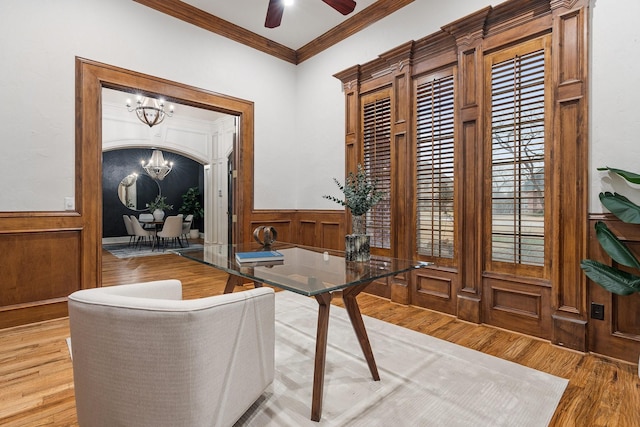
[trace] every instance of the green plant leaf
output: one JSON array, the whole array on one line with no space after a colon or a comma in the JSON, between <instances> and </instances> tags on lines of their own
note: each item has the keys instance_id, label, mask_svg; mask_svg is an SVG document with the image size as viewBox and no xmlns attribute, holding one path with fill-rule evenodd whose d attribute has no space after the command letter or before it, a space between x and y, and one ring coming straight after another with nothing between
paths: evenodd
<instances>
[{"instance_id":1,"label":"green plant leaf","mask_svg":"<svg viewBox=\"0 0 640 427\"><path fill-rule=\"evenodd\" d=\"M601 246L612 259L618 263L632 268L640 269L640 263L637 259L624 243L618 239L602 221L598 221L595 225L596 235Z\"/></svg>"},{"instance_id":2,"label":"green plant leaf","mask_svg":"<svg viewBox=\"0 0 640 427\"><path fill-rule=\"evenodd\" d=\"M640 207L632 202L627 198L617 193L606 192L602 192L599 196L601 202L608 210L625 223L640 224Z\"/></svg>"},{"instance_id":3,"label":"green plant leaf","mask_svg":"<svg viewBox=\"0 0 640 427\"><path fill-rule=\"evenodd\" d=\"M599 168L596 168L601 171L607 170L611 172L615 173L622 177L629 182L636 184L640 184L640 175L635 173L619 169L607 167L603 167Z\"/></svg>"},{"instance_id":4,"label":"green plant leaf","mask_svg":"<svg viewBox=\"0 0 640 427\"><path fill-rule=\"evenodd\" d=\"M593 281L601 286L605 289L613 293L624 296L632 294L636 292L640 292L640 277L632 274L606 265L592 260L581 260L581 267L587 276Z\"/></svg>"}]
</instances>

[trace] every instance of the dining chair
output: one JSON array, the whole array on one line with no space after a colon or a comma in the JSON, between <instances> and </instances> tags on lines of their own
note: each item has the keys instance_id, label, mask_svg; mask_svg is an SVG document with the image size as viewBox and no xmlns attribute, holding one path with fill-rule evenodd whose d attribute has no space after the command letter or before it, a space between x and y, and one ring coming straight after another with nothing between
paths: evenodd
<instances>
[{"instance_id":1,"label":"dining chair","mask_svg":"<svg viewBox=\"0 0 640 427\"><path fill-rule=\"evenodd\" d=\"M151 241L151 245L153 250L156 234L155 230L148 230L143 228L139 221L133 214L130 218L135 236L137 236L136 246L140 247L140 243L149 240Z\"/></svg>"},{"instance_id":2,"label":"dining chair","mask_svg":"<svg viewBox=\"0 0 640 427\"><path fill-rule=\"evenodd\" d=\"M150 213L141 213L139 216L139 221L144 229L154 229L155 231L155 224L151 224L154 220L154 216Z\"/></svg>"},{"instance_id":3,"label":"dining chair","mask_svg":"<svg viewBox=\"0 0 640 427\"><path fill-rule=\"evenodd\" d=\"M182 225L182 237L183 235L187 246L189 246L189 244L188 239L193 220L193 216L194 215L190 214L184 218Z\"/></svg>"},{"instance_id":4,"label":"dining chair","mask_svg":"<svg viewBox=\"0 0 640 427\"><path fill-rule=\"evenodd\" d=\"M126 214L122 216L124 221L126 231L129 237L129 245L131 245L135 240L135 234L133 230L133 228L130 217Z\"/></svg>"},{"instance_id":5,"label":"dining chair","mask_svg":"<svg viewBox=\"0 0 640 427\"><path fill-rule=\"evenodd\" d=\"M166 248L166 240L171 239L178 242L182 248L182 244L180 240L180 236L182 235L182 218L178 216L170 216L165 219L162 230L157 233L157 237L162 238L162 246L164 251Z\"/></svg>"}]
</instances>

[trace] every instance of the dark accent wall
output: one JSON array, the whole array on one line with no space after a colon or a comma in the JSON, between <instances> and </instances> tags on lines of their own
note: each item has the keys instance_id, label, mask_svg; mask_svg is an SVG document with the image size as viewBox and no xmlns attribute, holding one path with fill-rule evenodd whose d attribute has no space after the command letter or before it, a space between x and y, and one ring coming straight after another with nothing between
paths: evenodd
<instances>
[{"instance_id":1,"label":"dark accent wall","mask_svg":"<svg viewBox=\"0 0 640 427\"><path fill-rule=\"evenodd\" d=\"M103 152L102 170L103 186L103 237L118 237L127 235L123 220L121 215L139 215L142 211L129 209L123 205L118 196L118 186L122 179L134 172L146 176L138 178L146 184L139 187L138 199L137 203L139 208L144 208L145 204L154 199L158 192L158 187L151 178L147 176L140 164L141 160L147 161L150 157L153 150L149 149L123 149ZM172 170L163 180L158 181L162 195L167 197L167 202L173 205L174 209L166 212L166 215L176 215L182 203L182 195L191 187L198 187L202 194L204 189L204 167L199 163L181 155L164 150L162 150L165 160L175 163ZM203 223L201 218L193 225L203 231Z\"/></svg>"}]
</instances>

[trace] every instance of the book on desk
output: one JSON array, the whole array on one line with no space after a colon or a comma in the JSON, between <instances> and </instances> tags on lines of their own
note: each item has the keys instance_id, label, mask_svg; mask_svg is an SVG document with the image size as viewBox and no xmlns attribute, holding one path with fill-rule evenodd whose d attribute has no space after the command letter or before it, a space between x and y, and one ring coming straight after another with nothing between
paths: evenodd
<instances>
[{"instance_id":1,"label":"book on desk","mask_svg":"<svg viewBox=\"0 0 640 427\"><path fill-rule=\"evenodd\" d=\"M240 252L237 252L235 256L238 263L242 265L245 264L266 264L270 263L277 264L282 264L284 261L284 255L280 252L272 250L270 251Z\"/></svg>"}]
</instances>

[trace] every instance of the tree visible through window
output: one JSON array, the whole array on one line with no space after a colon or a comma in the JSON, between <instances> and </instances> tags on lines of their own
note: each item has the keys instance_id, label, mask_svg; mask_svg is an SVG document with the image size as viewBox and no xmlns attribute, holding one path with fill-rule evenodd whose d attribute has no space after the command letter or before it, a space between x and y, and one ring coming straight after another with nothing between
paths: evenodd
<instances>
[{"instance_id":1,"label":"tree visible through window","mask_svg":"<svg viewBox=\"0 0 640 427\"><path fill-rule=\"evenodd\" d=\"M454 255L454 83L453 74L444 77L419 79L416 86L416 182L417 210L416 214L417 228L417 252L421 255L451 259Z\"/></svg>"},{"instance_id":2,"label":"tree visible through window","mask_svg":"<svg viewBox=\"0 0 640 427\"><path fill-rule=\"evenodd\" d=\"M491 255L492 261L539 266L544 265L545 229L544 213L545 209L545 52L543 49L509 58L492 65L491 74Z\"/></svg>"}]
</instances>

